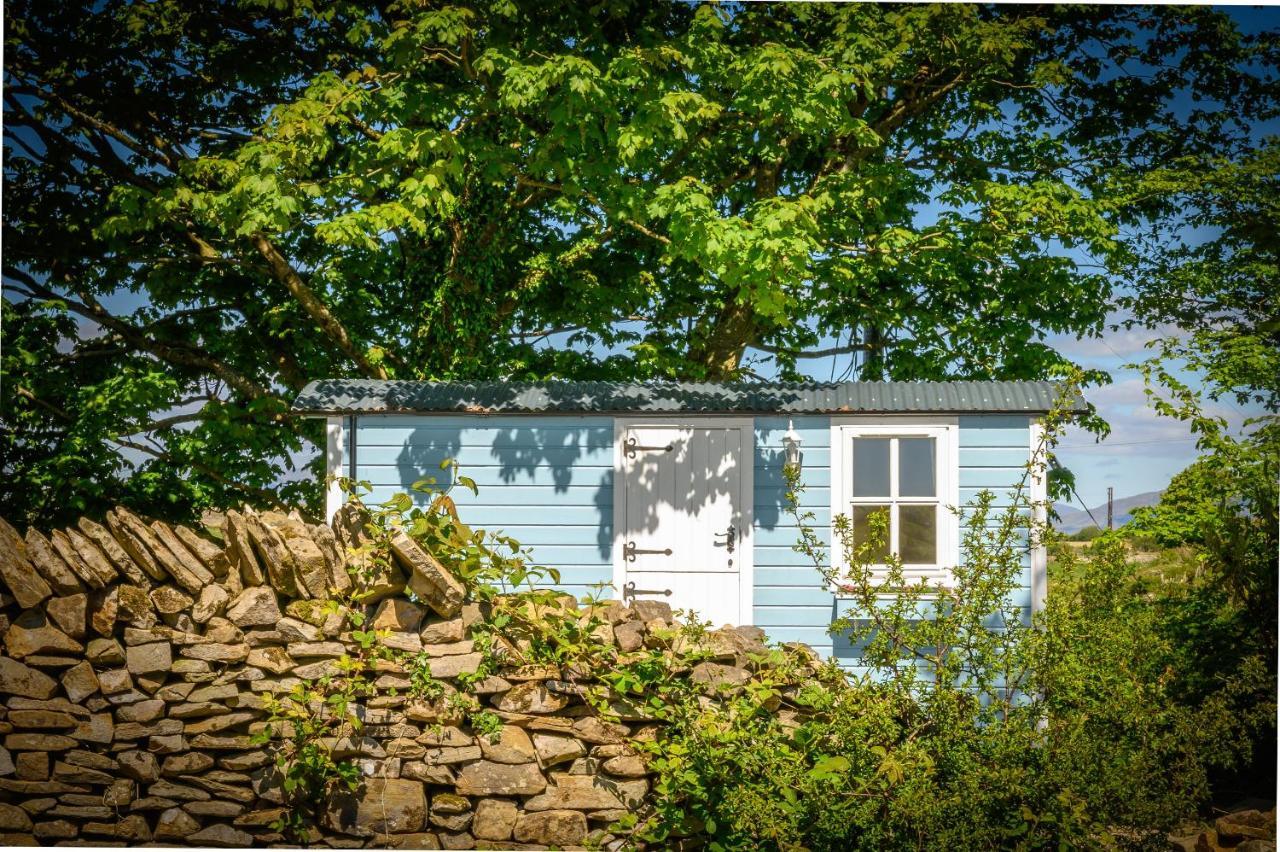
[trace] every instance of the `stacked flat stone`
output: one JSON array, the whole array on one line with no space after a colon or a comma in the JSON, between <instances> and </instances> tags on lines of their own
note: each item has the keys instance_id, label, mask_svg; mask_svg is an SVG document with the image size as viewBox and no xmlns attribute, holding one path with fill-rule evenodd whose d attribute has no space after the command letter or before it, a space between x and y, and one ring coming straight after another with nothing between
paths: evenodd
<instances>
[{"instance_id":1,"label":"stacked flat stone","mask_svg":"<svg viewBox=\"0 0 1280 852\"><path fill-rule=\"evenodd\" d=\"M341 513L331 528L277 512L231 511L211 517L205 531L145 519L118 507L100 524L83 518L74 529L20 534L0 518L0 615L0 735L0 844L248 846L289 845L273 827L285 802L271 749L252 740L266 723L265 697L336 670L338 658L357 651L346 614L326 604L332 590L352 589L351 565L369 592L367 616L392 648L429 655L432 675L445 681L476 671L482 660L467 632L482 616L460 582L407 535L391 541L392 560L370 563L357 518ZM381 662L375 675L380 690L357 709L365 724L359 737L329 743L336 758L354 760L364 778L359 790L328 802L312 842L332 847L463 848L538 848L620 844L605 828L628 810L642 810L650 789L649 768L635 745L659 730L643 710L618 700L609 719L598 717L582 700L584 674L544 667L514 668L480 682L475 691L505 723L496 741L474 735L445 698L431 702L408 697L409 678L396 663ZM764 646L757 628L725 628L699 641L710 658L686 673L712 696L741 687ZM624 658L671 634L672 612L664 602L604 603L596 641L615 645Z\"/></svg>"}]
</instances>

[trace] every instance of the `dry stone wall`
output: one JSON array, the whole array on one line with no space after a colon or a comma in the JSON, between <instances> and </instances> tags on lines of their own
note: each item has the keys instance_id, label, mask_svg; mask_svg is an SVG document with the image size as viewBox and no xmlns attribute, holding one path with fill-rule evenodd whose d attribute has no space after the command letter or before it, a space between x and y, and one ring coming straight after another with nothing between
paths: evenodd
<instances>
[{"instance_id":1,"label":"dry stone wall","mask_svg":"<svg viewBox=\"0 0 1280 852\"><path fill-rule=\"evenodd\" d=\"M38 844L253 846L297 843L280 831L284 802L273 741L262 742L272 696L335 673L360 647L349 610L325 602L352 589L352 563L362 559L357 522L348 514L329 526L307 524L295 515L229 511L212 519L205 532L145 519L118 507L101 524L84 518L73 528L23 534L0 519L0 700L0 845ZM377 664L378 691L354 709L364 723L359 735L324 743L334 758L352 762L362 778L356 790L331 796L304 841L329 847L466 848L540 848L622 844L607 827L629 810L642 810L651 789L650 767L635 743L658 736L659 727L640 710L623 706L600 716L582 699L586 673L527 666L496 672L468 689L503 723L497 736L479 736L445 701L414 698L405 668L389 658ZM389 541L390 559L360 565L361 611L387 646L428 658L431 676L448 682L478 670L483 658L470 634L483 615L462 584L411 538L399 534ZM745 681L763 648L760 630L742 628L717 631L706 640L709 658L684 673L713 692ZM639 602L630 607L608 602L592 640L613 646L621 656L639 651L672 622L665 603Z\"/></svg>"}]
</instances>

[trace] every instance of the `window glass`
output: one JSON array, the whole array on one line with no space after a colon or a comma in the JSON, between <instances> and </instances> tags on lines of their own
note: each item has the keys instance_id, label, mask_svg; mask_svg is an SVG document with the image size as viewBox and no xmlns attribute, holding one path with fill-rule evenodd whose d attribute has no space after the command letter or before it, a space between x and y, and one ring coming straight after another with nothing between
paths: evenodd
<instances>
[{"instance_id":1,"label":"window glass","mask_svg":"<svg viewBox=\"0 0 1280 852\"><path fill-rule=\"evenodd\" d=\"M890 493L890 438L854 438L853 443L853 497L888 497Z\"/></svg>"},{"instance_id":2,"label":"window glass","mask_svg":"<svg viewBox=\"0 0 1280 852\"><path fill-rule=\"evenodd\" d=\"M936 442L934 438L903 437L899 439L899 497L935 497L936 467Z\"/></svg>"},{"instance_id":3,"label":"window glass","mask_svg":"<svg viewBox=\"0 0 1280 852\"><path fill-rule=\"evenodd\" d=\"M904 564L933 564L937 562L937 505L920 505L900 504L899 509L899 541L900 555Z\"/></svg>"},{"instance_id":4,"label":"window glass","mask_svg":"<svg viewBox=\"0 0 1280 852\"><path fill-rule=\"evenodd\" d=\"M859 545L872 539L870 517L876 513L881 513L887 516L890 508L886 505L854 505L852 509L853 531L854 542ZM872 563L880 564L886 562L889 552L889 529L887 521L883 526L883 534L872 554L871 559Z\"/></svg>"}]
</instances>

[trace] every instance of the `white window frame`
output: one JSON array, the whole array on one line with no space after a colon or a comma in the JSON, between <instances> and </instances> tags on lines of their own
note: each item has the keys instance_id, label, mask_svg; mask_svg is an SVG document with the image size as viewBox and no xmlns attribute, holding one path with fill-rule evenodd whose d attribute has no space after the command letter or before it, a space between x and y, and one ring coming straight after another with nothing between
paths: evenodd
<instances>
[{"instance_id":1,"label":"white window frame","mask_svg":"<svg viewBox=\"0 0 1280 852\"><path fill-rule=\"evenodd\" d=\"M951 508L959 506L959 423L957 417L879 416L832 418L831 429L831 515L833 520L831 557L837 573L843 574L848 567L834 530L834 519L841 514L851 519L852 491L852 442L854 438L930 437L935 439L938 513L937 542L939 562L927 565L913 564L905 567L907 581L913 582L920 577L949 588L953 582L952 569L959 560L959 520ZM867 503L896 505L932 502L924 499L866 498ZM891 449L890 477L892 494L898 473ZM898 528L892 525L890 551L896 553ZM872 566L884 570L886 566Z\"/></svg>"}]
</instances>

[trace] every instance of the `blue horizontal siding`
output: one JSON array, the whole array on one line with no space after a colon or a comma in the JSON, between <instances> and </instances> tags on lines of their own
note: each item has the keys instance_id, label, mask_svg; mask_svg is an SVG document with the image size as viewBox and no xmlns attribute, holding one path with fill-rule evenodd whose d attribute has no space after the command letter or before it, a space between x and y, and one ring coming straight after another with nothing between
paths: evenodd
<instances>
[{"instance_id":1,"label":"blue horizontal siding","mask_svg":"<svg viewBox=\"0 0 1280 852\"><path fill-rule=\"evenodd\" d=\"M754 570L754 623L763 628L774 642L805 642L825 658L832 654L832 639L827 633L833 610L833 598L809 557L792 550L800 535L796 520L784 507L785 480L782 474L786 447L785 437L790 423L799 439L801 454L801 481L804 486L799 502L801 510L814 515L808 522L825 545L830 543L830 419L825 417L757 417L755 423L756 440Z\"/></svg>"},{"instance_id":2,"label":"blue horizontal siding","mask_svg":"<svg viewBox=\"0 0 1280 852\"><path fill-rule=\"evenodd\" d=\"M757 523L755 533L755 622L777 641L806 641L825 656L835 655L846 667L855 664L857 654L846 641L827 635L827 629L838 608L848 606L825 588L823 578L807 556L792 550L800 530L791 516L776 513L784 486L781 470L787 418L757 417L756 486ZM984 490L993 492L997 510L1010 504L1009 494L1024 477L1029 451L1029 418L1017 415L979 415L959 417L959 495L962 508ZM830 545L830 483L842 473L830 469L830 430L827 418L794 418L804 454L802 508L815 514L810 523L825 544ZM1015 591L1015 606L1030 605L1029 587ZM1024 555L1020 583L1030 587L1030 558ZM771 523L760 522L761 511L766 512ZM993 517L988 525L995 527L998 521Z\"/></svg>"},{"instance_id":3,"label":"blue horizontal siding","mask_svg":"<svg viewBox=\"0 0 1280 852\"><path fill-rule=\"evenodd\" d=\"M425 458L431 455L455 459L465 474L474 469L494 466L513 469L527 469L538 466L595 466L611 468L613 463L613 447L544 447L529 446L496 448L492 446L459 446L440 444L426 449L422 454ZM425 445L393 445L369 444L360 446L358 462L368 465L400 465L406 456L406 447L421 447ZM439 460L432 463L438 468Z\"/></svg>"},{"instance_id":4,"label":"blue horizontal siding","mask_svg":"<svg viewBox=\"0 0 1280 852\"><path fill-rule=\"evenodd\" d=\"M451 473L440 469L443 459L456 459L461 474L475 481L478 494L457 486L451 492L464 522L473 527L505 533L531 549L534 562L561 570L561 588L578 596L588 594L587 584L612 581L613 468L613 417L449 416L384 415L356 419L356 475L375 486L370 500L385 500L397 492L408 492L423 506L431 495L409 492L413 481L434 476L442 487L449 485Z\"/></svg>"},{"instance_id":5,"label":"blue horizontal siding","mask_svg":"<svg viewBox=\"0 0 1280 852\"><path fill-rule=\"evenodd\" d=\"M563 468L537 465L528 468L487 466L461 468L459 473L474 480L479 490L507 488L510 484L525 487L547 487L561 489L573 486L598 486L602 483L612 486L613 467L574 464ZM410 470L404 466L364 464L362 457L357 467L357 478L374 482L403 481L411 472L414 479L432 477L439 482L447 482L450 474L445 471L416 468Z\"/></svg>"},{"instance_id":6,"label":"blue horizontal siding","mask_svg":"<svg viewBox=\"0 0 1280 852\"><path fill-rule=\"evenodd\" d=\"M612 582L613 446L614 422L611 416L450 415L444 416L382 415L358 417L356 431L357 475L374 485L373 501L407 490L416 479L433 476L447 486L449 473L438 468L444 458L456 459L463 474L477 482L478 495L457 487L452 492L466 524L511 536L533 550L533 561L561 570L560 588L580 598L594 593L591 584ZM782 417L755 417L754 484L754 620L775 642L804 641L822 654L852 665L848 643L826 633L839 605L808 556L793 551L800 532L784 503L785 440L789 422L799 436L802 458L801 510L814 514L809 522L825 545L830 543L830 489L832 477L829 418L824 416ZM977 415L960 418L960 498L963 505L984 489L995 493L997 509L1008 504L1008 494L1024 476L1028 442L1026 416ZM1030 586L1029 556L1019 581ZM1030 605L1030 589L1022 589L1020 605ZM413 495L423 505L428 495Z\"/></svg>"}]
</instances>

